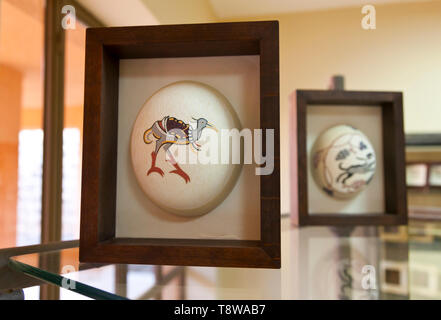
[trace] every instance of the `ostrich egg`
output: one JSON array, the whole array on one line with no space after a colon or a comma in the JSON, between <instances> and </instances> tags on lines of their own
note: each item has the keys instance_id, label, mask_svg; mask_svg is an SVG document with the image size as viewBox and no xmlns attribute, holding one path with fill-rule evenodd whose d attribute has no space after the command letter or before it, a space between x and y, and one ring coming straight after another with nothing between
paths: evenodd
<instances>
[{"instance_id":1,"label":"ostrich egg","mask_svg":"<svg viewBox=\"0 0 441 320\"><path fill-rule=\"evenodd\" d=\"M157 206L170 213L182 216L198 216L208 213L224 201L236 183L242 168L241 164L223 163L220 157L224 146L221 142L221 130L241 129L241 124L234 109L225 96L213 87L202 83L191 81L180 81L168 85L155 92L141 107L133 126L130 147L132 166L139 186L147 197Z\"/></svg>"},{"instance_id":2,"label":"ostrich egg","mask_svg":"<svg viewBox=\"0 0 441 320\"><path fill-rule=\"evenodd\" d=\"M376 167L376 158L375 151L369 140L360 130L348 125L337 125L322 132L314 143L311 152L311 162L312 173L315 181L321 189L331 196L340 199L347 199L355 196L361 191L366 188L374 176Z\"/></svg>"}]
</instances>

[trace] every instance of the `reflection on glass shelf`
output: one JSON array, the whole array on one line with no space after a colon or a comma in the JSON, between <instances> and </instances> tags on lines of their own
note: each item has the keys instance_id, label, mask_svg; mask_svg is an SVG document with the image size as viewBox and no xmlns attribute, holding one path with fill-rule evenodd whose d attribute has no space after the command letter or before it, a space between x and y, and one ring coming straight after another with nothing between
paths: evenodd
<instances>
[{"instance_id":1,"label":"reflection on glass shelf","mask_svg":"<svg viewBox=\"0 0 441 320\"><path fill-rule=\"evenodd\" d=\"M90 298L81 294L66 289L60 288L60 300L94 300Z\"/></svg>"},{"instance_id":2,"label":"reflection on glass shelf","mask_svg":"<svg viewBox=\"0 0 441 320\"><path fill-rule=\"evenodd\" d=\"M80 264L78 260L78 248L68 249L54 252L26 255L13 258L10 266L20 272L27 273L63 288L70 288L75 283L74 291L88 297L98 299L118 299L122 298L135 299L406 299L410 297L409 286L415 283L421 287L433 282L434 276L420 274L425 268L420 266L413 271L417 273L409 285L409 244L406 227L357 227L353 228L307 227L297 228L290 226L290 219L283 217L282 222L282 269L219 268L209 267L188 267L110 264L111 265ZM59 294L60 298L73 299L64 289Z\"/></svg>"},{"instance_id":3,"label":"reflection on glass shelf","mask_svg":"<svg viewBox=\"0 0 441 320\"><path fill-rule=\"evenodd\" d=\"M438 221L416 221L409 227L410 237L409 263L410 275L409 279L412 299L441 299L441 223Z\"/></svg>"},{"instance_id":4,"label":"reflection on glass shelf","mask_svg":"<svg viewBox=\"0 0 441 320\"><path fill-rule=\"evenodd\" d=\"M24 295L24 299L27 300L39 300L40 298L40 286L32 286L34 287L25 288L23 289Z\"/></svg>"}]
</instances>

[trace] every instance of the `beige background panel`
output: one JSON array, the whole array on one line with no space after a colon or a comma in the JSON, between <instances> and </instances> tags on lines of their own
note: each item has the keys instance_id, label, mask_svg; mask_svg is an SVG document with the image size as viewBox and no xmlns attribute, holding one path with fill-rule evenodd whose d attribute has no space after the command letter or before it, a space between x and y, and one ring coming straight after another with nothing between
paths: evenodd
<instances>
[{"instance_id":1,"label":"beige background panel","mask_svg":"<svg viewBox=\"0 0 441 320\"><path fill-rule=\"evenodd\" d=\"M259 56L242 56L237 57L172 58L158 59L121 60L120 67L119 98L117 196L116 229L116 237L123 237L203 239L235 239L256 240L260 239L260 190L259 177L254 174L255 165L244 165L238 182L230 194L222 204L204 216L189 218L176 216L164 211L148 200L138 185L131 166L130 153L130 137L133 124L140 109L151 95L161 88L176 81L189 80L202 82L219 90L231 103L235 109L244 128L259 128Z\"/></svg>"},{"instance_id":2,"label":"beige background panel","mask_svg":"<svg viewBox=\"0 0 441 320\"><path fill-rule=\"evenodd\" d=\"M308 106L307 111L307 146L308 180L308 205L310 213L381 213L385 210L384 187L384 171L382 133L382 119L380 107L353 106ZM343 200L336 199L329 196L319 188L313 178L310 166L311 160L311 150L314 143L318 136L325 130L339 124L347 124L353 126L363 132L369 139L375 150L377 162L375 175L368 187L356 197L351 199Z\"/></svg>"},{"instance_id":3,"label":"beige background panel","mask_svg":"<svg viewBox=\"0 0 441 320\"><path fill-rule=\"evenodd\" d=\"M349 8L257 16L248 15L238 18L222 19L226 21L279 20L280 40L280 91L281 173L281 210L285 213L290 211L290 171L289 144L295 142L296 138L291 132L289 121L290 109L289 95L297 89L328 89L331 76L335 74L343 74L346 79L345 86L347 90L386 91L403 91L405 129L407 133L421 133L440 132L439 123L441 116L441 92L440 88L441 68L441 43L440 39L441 21L441 0L427 2L375 5L377 29L373 30L365 30L361 28L361 5Z\"/></svg>"}]
</instances>

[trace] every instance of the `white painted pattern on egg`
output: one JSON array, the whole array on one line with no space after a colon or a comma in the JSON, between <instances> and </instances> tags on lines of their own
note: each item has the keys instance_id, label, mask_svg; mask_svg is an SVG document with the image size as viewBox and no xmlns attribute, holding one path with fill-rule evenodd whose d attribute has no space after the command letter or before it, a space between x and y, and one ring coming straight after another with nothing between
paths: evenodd
<instances>
[{"instance_id":1,"label":"white painted pattern on egg","mask_svg":"<svg viewBox=\"0 0 441 320\"><path fill-rule=\"evenodd\" d=\"M321 189L331 196L340 199L346 199L354 197L367 187L374 176L376 168L376 156L374 148L368 138L360 130L348 125L337 125L322 132L315 142L311 152L311 156L312 162L310 166L312 169L314 179Z\"/></svg>"}]
</instances>

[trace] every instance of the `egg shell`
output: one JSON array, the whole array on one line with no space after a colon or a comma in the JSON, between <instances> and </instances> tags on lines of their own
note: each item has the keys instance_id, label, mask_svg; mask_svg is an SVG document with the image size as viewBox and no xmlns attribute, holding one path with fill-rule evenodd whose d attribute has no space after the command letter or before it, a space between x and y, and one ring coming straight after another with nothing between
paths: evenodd
<instances>
[{"instance_id":1,"label":"egg shell","mask_svg":"<svg viewBox=\"0 0 441 320\"><path fill-rule=\"evenodd\" d=\"M206 214L219 205L228 195L236 183L242 168L242 164L205 164L198 161L191 163L189 157L201 157L208 154L206 149L221 136L207 127L203 130L200 138L197 142L201 144L201 151L192 150L191 144L173 144L169 149L178 161L178 165L188 176L190 181L186 182L182 176L172 172L175 168L171 162L167 161L165 148L161 147L156 156L156 167L163 171L163 176L157 172L147 174L152 165L152 153L155 149L157 136L151 135L147 138L153 142L147 145L144 140L144 133L157 122L168 116L180 120L196 129L196 123L193 119L205 118L219 130L236 128L241 130L241 125L238 117L234 109L226 98L217 90L203 83L192 81L179 81L162 88L152 95L141 108L133 126L131 138L131 155L132 165L138 184L148 198L159 207L173 214L184 216L196 216ZM186 159L179 161L178 152L187 154ZM217 147L218 153L223 152L219 141Z\"/></svg>"},{"instance_id":2,"label":"egg shell","mask_svg":"<svg viewBox=\"0 0 441 320\"><path fill-rule=\"evenodd\" d=\"M348 125L338 125L330 128L321 133L314 143L311 153L311 162L310 166L315 181L324 192L333 197L339 199L346 199L354 197L367 187L375 174L376 162L376 158L375 151L370 141L360 130Z\"/></svg>"}]
</instances>

